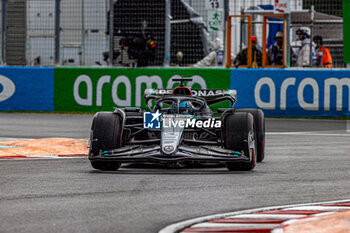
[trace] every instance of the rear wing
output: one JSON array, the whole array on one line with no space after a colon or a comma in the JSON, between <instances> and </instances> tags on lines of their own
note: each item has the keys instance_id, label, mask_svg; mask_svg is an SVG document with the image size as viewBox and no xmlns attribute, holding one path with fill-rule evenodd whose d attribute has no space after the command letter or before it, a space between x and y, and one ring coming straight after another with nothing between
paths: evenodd
<instances>
[{"instance_id":1,"label":"rear wing","mask_svg":"<svg viewBox=\"0 0 350 233\"><path fill-rule=\"evenodd\" d=\"M206 101L209 106L210 105L216 104L227 100L231 102L231 107L233 107L237 99L237 91L235 90L229 90L231 89L228 90L192 90L193 95L194 95L194 91L196 92L196 95L194 96L203 97Z\"/></svg>"},{"instance_id":2,"label":"rear wing","mask_svg":"<svg viewBox=\"0 0 350 233\"><path fill-rule=\"evenodd\" d=\"M225 101L227 100L231 102L231 106L232 108L235 103L237 98L237 92L236 90L228 89L214 90L208 89L204 89L206 90L191 90L192 94L192 97L198 97L202 98L206 101L208 105L210 105ZM174 90L170 89L146 89L144 93L144 97L147 103L149 99L154 99L167 96L171 96Z\"/></svg>"}]
</instances>

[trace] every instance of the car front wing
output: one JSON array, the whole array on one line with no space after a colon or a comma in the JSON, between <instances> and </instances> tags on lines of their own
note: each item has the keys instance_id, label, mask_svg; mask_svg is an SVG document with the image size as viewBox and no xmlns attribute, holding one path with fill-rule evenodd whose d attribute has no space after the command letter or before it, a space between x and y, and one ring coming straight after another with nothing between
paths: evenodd
<instances>
[{"instance_id":1,"label":"car front wing","mask_svg":"<svg viewBox=\"0 0 350 233\"><path fill-rule=\"evenodd\" d=\"M132 146L126 146L121 148L110 150L104 151L100 151L98 155L88 159L96 161L99 160L107 161L128 162L171 162L192 161L215 162L250 162L252 158L248 155L246 155L242 152L231 150L221 148L217 146L179 146L176 152L170 155L165 154L161 152L160 146L145 146L136 145Z\"/></svg>"}]
</instances>

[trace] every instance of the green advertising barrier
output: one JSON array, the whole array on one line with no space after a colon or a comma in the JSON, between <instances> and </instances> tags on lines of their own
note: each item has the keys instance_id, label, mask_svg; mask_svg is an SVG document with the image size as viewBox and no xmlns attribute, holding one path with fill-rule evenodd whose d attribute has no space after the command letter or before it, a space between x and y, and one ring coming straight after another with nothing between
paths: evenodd
<instances>
[{"instance_id":1,"label":"green advertising barrier","mask_svg":"<svg viewBox=\"0 0 350 233\"><path fill-rule=\"evenodd\" d=\"M193 78L192 89L229 89L230 83L230 69L196 69L174 68L133 69L119 68L55 68L54 93L54 110L59 111L68 112L72 111L77 112L113 111L113 107L145 107L145 102L143 96L145 88L172 89L176 84L171 80L174 78L185 77L189 77Z\"/></svg>"}]
</instances>

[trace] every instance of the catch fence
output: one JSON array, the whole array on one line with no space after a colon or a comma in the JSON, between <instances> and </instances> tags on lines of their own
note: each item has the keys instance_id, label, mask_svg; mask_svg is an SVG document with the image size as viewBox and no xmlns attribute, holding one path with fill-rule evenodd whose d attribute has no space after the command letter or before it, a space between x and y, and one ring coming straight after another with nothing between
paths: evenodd
<instances>
[{"instance_id":1,"label":"catch fence","mask_svg":"<svg viewBox=\"0 0 350 233\"><path fill-rule=\"evenodd\" d=\"M209 54L213 48L213 40L221 41L223 52L227 53L226 38L230 38L230 56L233 62L239 52L248 46L248 25L246 19L232 18L229 37L225 23L228 15L252 15L252 35L256 36L258 49L268 48L275 42L274 35L277 30L285 30L285 41L288 46L286 66L295 66L295 58L301 45L296 34L297 29L302 27L307 29L311 40L314 35L322 36L325 45L330 48L334 67L344 67L343 56L343 33L342 0L290 0L290 8L291 12L286 19L287 26L286 31L278 20L267 19L266 43L264 47L263 21L264 15L274 14L274 0L124 0L1 0L0 9L0 62L4 65L37 66L99 66L132 67L191 66Z\"/></svg>"}]
</instances>

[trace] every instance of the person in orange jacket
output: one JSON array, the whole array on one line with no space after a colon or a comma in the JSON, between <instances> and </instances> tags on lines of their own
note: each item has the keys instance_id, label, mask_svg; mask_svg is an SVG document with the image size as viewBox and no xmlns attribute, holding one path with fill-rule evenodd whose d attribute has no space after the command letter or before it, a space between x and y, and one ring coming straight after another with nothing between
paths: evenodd
<instances>
[{"instance_id":1,"label":"person in orange jacket","mask_svg":"<svg viewBox=\"0 0 350 233\"><path fill-rule=\"evenodd\" d=\"M323 38L320 36L314 36L313 41L316 45L316 65L319 67L331 68L333 67L332 62L332 58L329 50L327 47L323 46Z\"/></svg>"}]
</instances>

